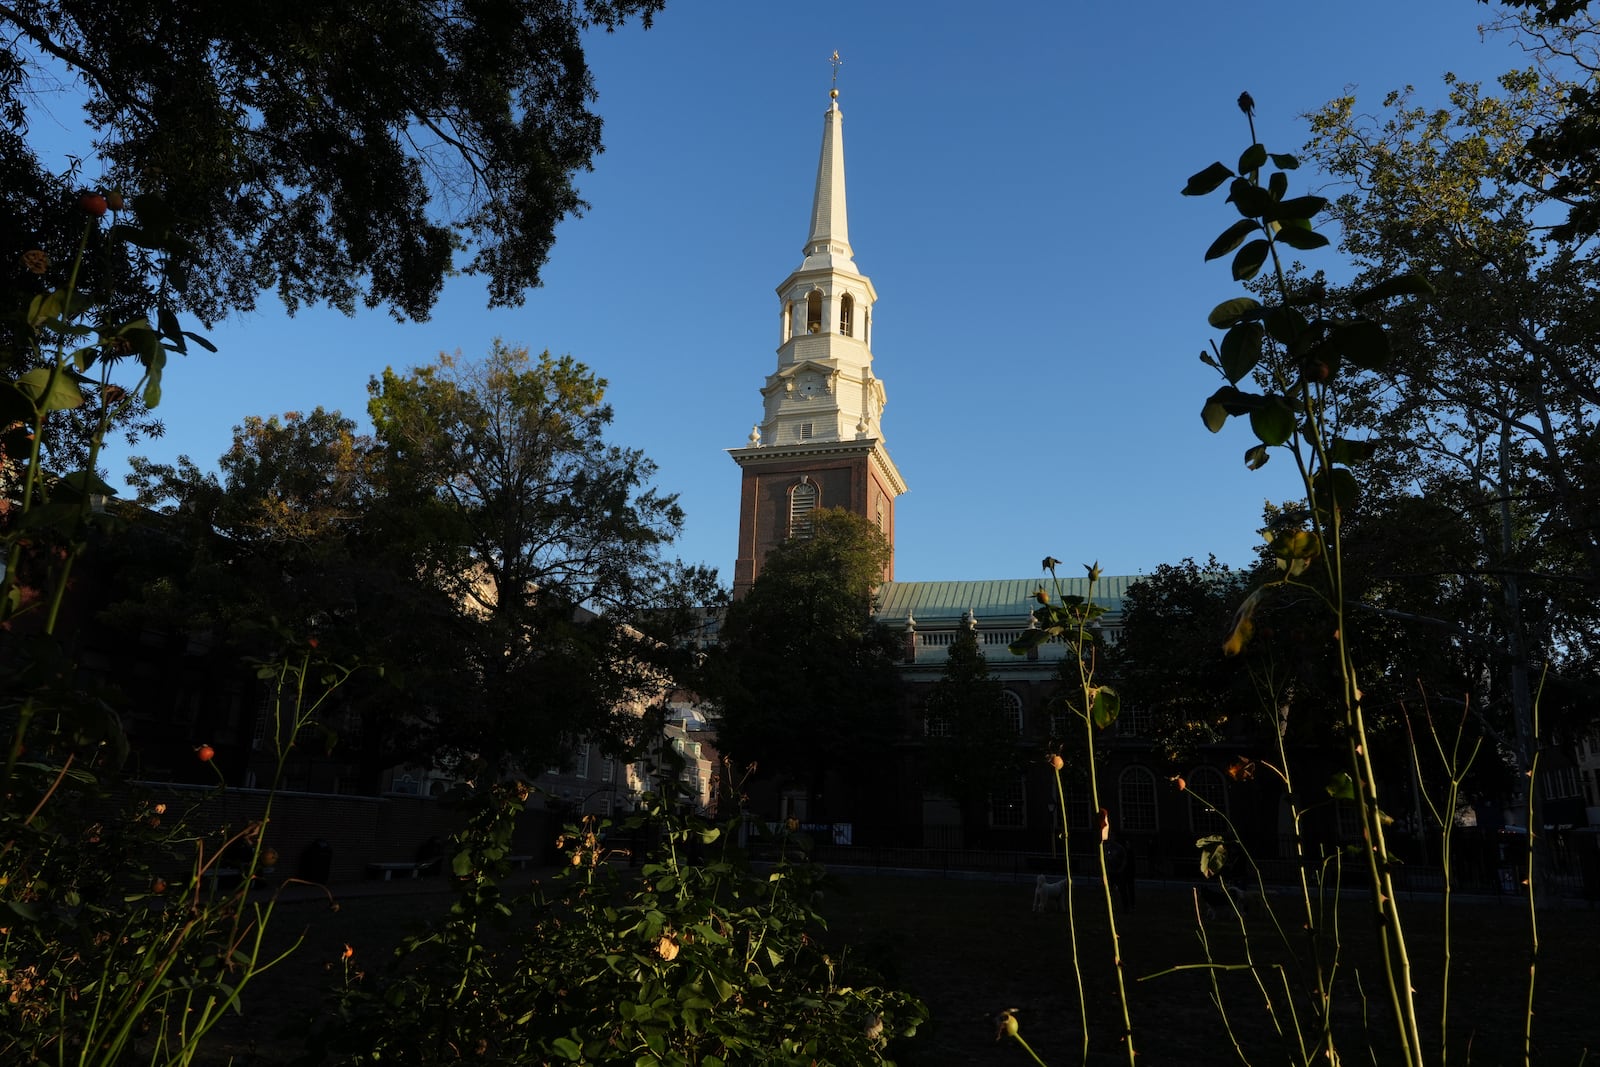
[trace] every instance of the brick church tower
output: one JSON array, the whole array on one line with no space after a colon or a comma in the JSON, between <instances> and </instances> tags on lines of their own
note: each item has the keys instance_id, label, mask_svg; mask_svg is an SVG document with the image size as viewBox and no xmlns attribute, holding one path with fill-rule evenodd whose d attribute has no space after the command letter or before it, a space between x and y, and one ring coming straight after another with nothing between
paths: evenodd
<instances>
[{"instance_id":1,"label":"brick church tower","mask_svg":"<svg viewBox=\"0 0 1600 1067\"><path fill-rule=\"evenodd\" d=\"M893 547L895 499L907 489L884 444L880 420L887 398L882 381L873 375L871 346L876 293L871 281L857 269L848 237L841 114L834 89L826 114L808 238L802 262L779 286L780 333L776 368L762 385L763 413L744 447L729 450L742 472L738 549L732 589L736 598L746 592L759 574L765 555L782 540L807 534L815 508L843 508L874 521ZM893 579L892 560L883 578Z\"/></svg>"}]
</instances>

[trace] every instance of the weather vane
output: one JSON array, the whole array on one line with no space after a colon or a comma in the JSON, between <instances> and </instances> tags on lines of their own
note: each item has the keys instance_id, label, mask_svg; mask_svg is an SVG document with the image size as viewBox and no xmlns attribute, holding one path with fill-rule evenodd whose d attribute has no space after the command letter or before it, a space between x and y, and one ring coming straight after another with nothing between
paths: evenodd
<instances>
[{"instance_id":1,"label":"weather vane","mask_svg":"<svg viewBox=\"0 0 1600 1067\"><path fill-rule=\"evenodd\" d=\"M838 51L834 50L831 57L832 75L832 83L830 91L830 96L837 98L837 77L839 68L842 62Z\"/></svg>"}]
</instances>

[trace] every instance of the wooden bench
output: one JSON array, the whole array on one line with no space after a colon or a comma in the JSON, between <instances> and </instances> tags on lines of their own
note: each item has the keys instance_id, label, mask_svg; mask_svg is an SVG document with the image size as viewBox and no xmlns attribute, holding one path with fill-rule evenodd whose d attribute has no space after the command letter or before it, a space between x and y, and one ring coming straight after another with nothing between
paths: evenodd
<instances>
[{"instance_id":1,"label":"wooden bench","mask_svg":"<svg viewBox=\"0 0 1600 1067\"><path fill-rule=\"evenodd\" d=\"M384 881L391 881L397 873L402 873L414 880L437 865L440 860L436 858L422 861L376 862L367 864L367 872L374 878L381 876Z\"/></svg>"}]
</instances>

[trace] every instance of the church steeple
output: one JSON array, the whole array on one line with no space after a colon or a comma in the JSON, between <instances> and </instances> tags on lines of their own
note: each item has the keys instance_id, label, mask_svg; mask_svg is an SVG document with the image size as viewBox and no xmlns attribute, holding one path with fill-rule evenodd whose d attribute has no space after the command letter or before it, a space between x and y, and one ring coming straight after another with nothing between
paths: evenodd
<instances>
[{"instance_id":1,"label":"church steeple","mask_svg":"<svg viewBox=\"0 0 1600 1067\"><path fill-rule=\"evenodd\" d=\"M763 384L763 412L745 447L729 451L744 472L744 489L734 587L737 596L752 584L767 550L787 537L804 535L812 507L844 507L875 521L893 546L893 500L907 489L883 443L880 418L887 399L883 382L874 375L871 347L876 290L855 264L848 235L842 121L835 88L826 112L811 213L811 225L801 264L779 285L780 331L776 369Z\"/></svg>"},{"instance_id":2,"label":"church steeple","mask_svg":"<svg viewBox=\"0 0 1600 1067\"><path fill-rule=\"evenodd\" d=\"M811 232L805 250L805 260L801 269L839 269L857 273L848 236L842 121L835 88L830 94L830 106L826 114L822 145L813 200Z\"/></svg>"}]
</instances>

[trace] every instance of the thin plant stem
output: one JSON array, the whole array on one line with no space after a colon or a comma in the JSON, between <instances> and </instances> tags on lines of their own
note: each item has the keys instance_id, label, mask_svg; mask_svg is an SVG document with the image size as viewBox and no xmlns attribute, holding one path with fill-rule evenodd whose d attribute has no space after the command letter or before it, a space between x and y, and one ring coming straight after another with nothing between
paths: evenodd
<instances>
[{"instance_id":1,"label":"thin plant stem","mask_svg":"<svg viewBox=\"0 0 1600 1067\"><path fill-rule=\"evenodd\" d=\"M1101 805L1095 754L1095 727L1093 710L1097 693L1094 684L1094 653L1088 631L1098 570L1096 566L1090 570L1086 595L1076 614L1076 630L1072 644L1077 664L1082 701L1081 715L1084 725L1091 801L1102 824L1096 851L1123 1025L1122 1042L1130 1067L1134 1064L1137 1056L1118 928L1104 846L1110 827ZM1053 565L1050 569L1060 591Z\"/></svg>"},{"instance_id":2,"label":"thin plant stem","mask_svg":"<svg viewBox=\"0 0 1600 1067\"><path fill-rule=\"evenodd\" d=\"M1535 745L1528 772L1527 795L1528 828L1526 893L1530 927L1530 951L1524 1023L1523 1059L1525 1065L1531 1065L1533 1058L1532 1036L1534 1013L1534 1004L1539 948L1535 861L1536 835L1542 832L1543 827L1534 825L1534 817L1538 809L1535 800L1535 790L1538 784L1537 774L1542 748L1539 716L1543 690L1548 671L1547 663L1532 708L1532 733Z\"/></svg>"},{"instance_id":3,"label":"thin plant stem","mask_svg":"<svg viewBox=\"0 0 1600 1067\"><path fill-rule=\"evenodd\" d=\"M1089 1043L1089 1031L1082 970L1075 918L1075 898L1072 875L1070 847L1070 823L1061 776L1061 768L1057 766L1054 770L1054 778L1062 827L1062 843L1066 882L1064 888L1066 896L1069 941L1079 1009L1083 1060L1087 1062Z\"/></svg>"}]
</instances>

